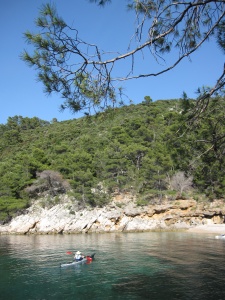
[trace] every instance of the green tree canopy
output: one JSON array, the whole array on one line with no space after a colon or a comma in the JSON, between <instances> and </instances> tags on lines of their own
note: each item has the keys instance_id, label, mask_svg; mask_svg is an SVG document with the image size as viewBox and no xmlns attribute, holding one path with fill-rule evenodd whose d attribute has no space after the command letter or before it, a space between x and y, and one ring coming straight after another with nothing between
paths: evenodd
<instances>
[{"instance_id":1,"label":"green tree canopy","mask_svg":"<svg viewBox=\"0 0 225 300\"><path fill-rule=\"evenodd\" d=\"M60 93L65 102L61 105L62 109L68 108L75 112L80 111L88 111L93 108L98 110L121 103L119 96L122 92L122 88L116 89L119 81L155 76L165 73L176 67L184 58L189 57L207 41L215 37L220 47L224 50L224 40L225 4L224 0L200 0L182 1L156 0L152 1L144 0L128 0L127 4L130 10L135 11L137 26L132 42L130 50L122 54L113 54L102 50L96 45L83 41L76 29L72 28L58 15L55 7L47 3L40 9L40 14L36 21L37 33L26 32L25 36L28 43L35 47L32 55L25 50L21 58L30 65L36 68L38 73L38 79L44 84L46 93L50 94L54 92ZM140 54L144 56L146 60L155 59L161 68L156 71L149 68L146 73L137 71L136 63ZM201 96L202 100L209 99L216 92L220 92L224 84L224 74L223 66L221 66L222 75L218 74L219 78L214 87L205 90ZM123 68L120 68L121 74L115 74L116 65L125 61L130 62L130 70L123 74ZM170 65L160 64L169 52L174 52L177 56ZM106 4L110 0L89 0L100 5ZM122 6L125 1L121 1ZM130 40L129 36L128 45Z\"/></svg>"}]
</instances>

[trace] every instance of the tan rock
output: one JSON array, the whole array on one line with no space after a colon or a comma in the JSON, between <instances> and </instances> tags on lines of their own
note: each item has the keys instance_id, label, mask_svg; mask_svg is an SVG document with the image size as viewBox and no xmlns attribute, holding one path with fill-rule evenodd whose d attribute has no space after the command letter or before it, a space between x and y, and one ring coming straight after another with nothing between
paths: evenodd
<instances>
[{"instance_id":1,"label":"tan rock","mask_svg":"<svg viewBox=\"0 0 225 300\"><path fill-rule=\"evenodd\" d=\"M144 207L136 206L136 202L132 200L131 194L122 195L116 195L113 202L109 205L103 208L86 208L81 210L78 205L71 200L67 199L62 203L55 206L49 209L45 209L40 206L37 201L27 210L27 214L18 216L8 224L0 226L0 234L7 234L9 233L24 234L71 233L86 232L143 231L163 229L161 230L181 229L185 229L201 225L208 226L214 224L221 224L224 222L225 208L222 201L218 202L214 205L210 204L199 204L192 200L178 200L171 202L165 202L159 205L149 205Z\"/></svg>"}]
</instances>

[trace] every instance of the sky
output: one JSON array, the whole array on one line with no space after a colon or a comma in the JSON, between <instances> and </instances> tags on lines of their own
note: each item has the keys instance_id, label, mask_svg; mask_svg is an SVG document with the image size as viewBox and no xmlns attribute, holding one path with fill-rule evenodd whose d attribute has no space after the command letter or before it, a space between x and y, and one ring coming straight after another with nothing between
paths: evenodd
<instances>
[{"instance_id":1,"label":"sky","mask_svg":"<svg viewBox=\"0 0 225 300\"><path fill-rule=\"evenodd\" d=\"M0 62L1 68L0 91L0 124L6 124L9 117L18 116L33 118L37 117L43 120L50 121L55 118L59 121L67 120L80 117L80 114L73 114L68 110L61 112L59 108L63 101L58 94L47 96L44 92L42 83L37 82L35 70L29 67L19 58L24 49L31 53L30 46L26 44L24 34L27 30L36 33L37 29L34 22L43 3L55 3L58 13L68 25L78 29L80 37L84 40L98 45L106 51L115 51L120 50L125 52L135 28L134 15L126 10L125 1L113 0L111 4L103 8L86 0L54 0L49 1L41 0L0 0L0 21L1 51ZM124 91L134 104L142 102L145 96L150 96L153 101L164 99L179 99L185 91L190 98L197 98L196 89L204 85L214 86L217 78L221 75L224 61L224 55L214 41L204 45L188 59L183 60L175 69L158 77L151 77L143 79L137 79L124 83ZM151 62L141 59L136 64L137 68L143 68L151 70ZM170 55L169 60L174 58Z\"/></svg>"}]
</instances>

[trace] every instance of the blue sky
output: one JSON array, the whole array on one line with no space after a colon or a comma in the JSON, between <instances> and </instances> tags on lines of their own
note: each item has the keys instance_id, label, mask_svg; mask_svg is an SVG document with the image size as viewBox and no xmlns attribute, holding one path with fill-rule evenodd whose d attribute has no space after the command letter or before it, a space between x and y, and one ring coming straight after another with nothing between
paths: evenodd
<instances>
[{"instance_id":1,"label":"blue sky","mask_svg":"<svg viewBox=\"0 0 225 300\"><path fill-rule=\"evenodd\" d=\"M63 101L58 94L54 94L48 97L43 91L43 85L36 80L36 72L21 61L19 56L24 49L31 49L26 45L23 33L27 30L36 32L34 21L42 4L51 1L37 0L0 0L1 65L0 96L0 124L6 124L7 118L17 115L24 117L36 117L50 122L54 117L61 121L79 117L79 115L74 115L69 111L59 112L59 106ZM191 57L191 61L187 59L183 61L173 70L158 77L135 80L129 81L124 84L125 92L134 103L138 103L142 101L147 94L154 100L180 98L184 90L189 97L196 98L195 90L204 85L213 86L218 78L222 73L222 69L224 61L224 55L215 43L211 43L207 43ZM65 20L67 24L79 30L79 36L83 39L91 43L100 44L101 48L107 51L120 49L122 52L126 50L135 27L134 20L132 13L127 11L125 5L125 1L117 0L113 0L111 5L101 8L87 0L56 0L50 2L55 4L59 15ZM139 69L143 68L151 67L151 62L146 60L140 60L137 65Z\"/></svg>"}]
</instances>

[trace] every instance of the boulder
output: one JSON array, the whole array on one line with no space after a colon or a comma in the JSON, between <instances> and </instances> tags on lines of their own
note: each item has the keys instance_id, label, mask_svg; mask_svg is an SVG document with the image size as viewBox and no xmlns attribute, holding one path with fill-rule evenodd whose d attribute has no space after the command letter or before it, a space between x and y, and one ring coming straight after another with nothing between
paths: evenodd
<instances>
[{"instance_id":1,"label":"boulder","mask_svg":"<svg viewBox=\"0 0 225 300\"><path fill-rule=\"evenodd\" d=\"M158 230L185 229L194 227L198 225L211 224L224 224L225 208L220 201L220 208L216 205L197 204L195 200L182 200L171 202L167 202L157 205L137 206L135 202L132 198L119 196L117 195L116 199L107 206L100 208L82 208L72 199L67 198L59 204L55 205L50 208L42 207L42 201L35 201L31 207L27 209L25 214L18 216L11 220L8 224L0 225L0 234L47 234L97 232L122 232Z\"/></svg>"}]
</instances>

